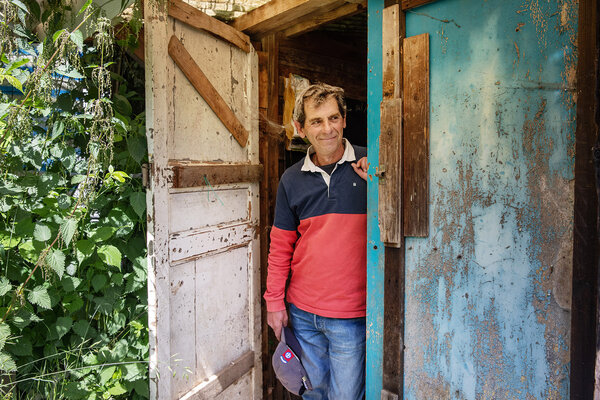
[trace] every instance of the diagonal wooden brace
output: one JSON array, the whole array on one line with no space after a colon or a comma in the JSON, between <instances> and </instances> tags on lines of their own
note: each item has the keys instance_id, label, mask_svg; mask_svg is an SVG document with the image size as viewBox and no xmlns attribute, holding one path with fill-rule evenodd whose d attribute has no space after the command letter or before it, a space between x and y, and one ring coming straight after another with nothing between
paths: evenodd
<instances>
[{"instance_id":1,"label":"diagonal wooden brace","mask_svg":"<svg viewBox=\"0 0 600 400\"><path fill-rule=\"evenodd\" d=\"M168 53L201 96L202 96L209 106L242 147L246 146L249 135L247 131L217 91L177 37L173 35L170 40L168 48Z\"/></svg>"}]
</instances>

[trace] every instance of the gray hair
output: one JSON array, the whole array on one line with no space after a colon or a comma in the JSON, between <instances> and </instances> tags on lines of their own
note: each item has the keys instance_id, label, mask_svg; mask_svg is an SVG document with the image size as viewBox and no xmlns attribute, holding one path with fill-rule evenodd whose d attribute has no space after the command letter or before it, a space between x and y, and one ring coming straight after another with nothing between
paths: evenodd
<instances>
[{"instance_id":1,"label":"gray hair","mask_svg":"<svg viewBox=\"0 0 600 400\"><path fill-rule=\"evenodd\" d=\"M344 97L344 90L341 88L322 83L317 83L309 86L302 91L300 93L296 98L293 115L293 119L298 122L304 127L306 116L304 107L307 100L312 99L317 106L321 104L331 96L336 100L339 110L344 118L346 115L346 105Z\"/></svg>"}]
</instances>

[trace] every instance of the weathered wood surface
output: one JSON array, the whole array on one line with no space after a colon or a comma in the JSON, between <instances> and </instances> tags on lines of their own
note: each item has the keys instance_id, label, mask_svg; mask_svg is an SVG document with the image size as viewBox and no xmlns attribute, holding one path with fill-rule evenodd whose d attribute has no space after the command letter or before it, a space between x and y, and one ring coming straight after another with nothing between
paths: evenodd
<instances>
[{"instance_id":1,"label":"weathered wood surface","mask_svg":"<svg viewBox=\"0 0 600 400\"><path fill-rule=\"evenodd\" d=\"M402 41L405 35L405 17L398 4L384 8L382 18L382 90L380 143L379 152L380 157L379 164L385 171L384 177L379 179L379 211L381 240L385 243L384 298L382 399L397 399L403 397L403 383L404 360L403 352L404 334L404 263L405 254L402 218L402 161L403 157L402 144L402 76L401 51Z\"/></svg>"},{"instance_id":2,"label":"weathered wood surface","mask_svg":"<svg viewBox=\"0 0 600 400\"><path fill-rule=\"evenodd\" d=\"M175 165L171 162L173 170L173 188L186 188L246 182L256 182L261 179L263 171L263 165L257 165L239 164L241 165L227 164L197 165L185 164Z\"/></svg>"},{"instance_id":3,"label":"weathered wood surface","mask_svg":"<svg viewBox=\"0 0 600 400\"><path fill-rule=\"evenodd\" d=\"M401 58L402 42L405 35L405 20L404 16L398 4L384 8L382 22L382 50L383 74L382 78L383 82L383 100L398 98L402 97L402 71Z\"/></svg>"},{"instance_id":4,"label":"weathered wood surface","mask_svg":"<svg viewBox=\"0 0 600 400\"><path fill-rule=\"evenodd\" d=\"M180 0L169 0L168 7L168 15L197 29L201 29L210 33L236 46L247 53L250 51L250 40L248 36L243 33L220 21L207 15L196 8Z\"/></svg>"},{"instance_id":5,"label":"weathered wood surface","mask_svg":"<svg viewBox=\"0 0 600 400\"><path fill-rule=\"evenodd\" d=\"M205 400L214 399L221 394L231 385L250 371L254 365L254 359L255 357L252 351L249 351L236 360L231 363L223 370L209 379L206 383L205 381L181 398L181 400Z\"/></svg>"},{"instance_id":6,"label":"weathered wood surface","mask_svg":"<svg viewBox=\"0 0 600 400\"><path fill-rule=\"evenodd\" d=\"M173 131L174 123L174 111L173 100L170 94L173 88L172 76L174 67L165 53L172 28L165 11L145 0L144 8L145 50L144 58L146 63L145 77L146 81L146 135L148 142L149 163L153 166L147 203L148 217L153 222L148 224L148 308L149 342L149 364L150 398L154 400L172 398L173 386L172 380L163 378L171 375L169 363L164 361L170 359L171 333L170 292L168 283L170 279L170 269L168 254L169 196L167 182L169 172L167 168L169 143L169 133Z\"/></svg>"},{"instance_id":7,"label":"weathered wood surface","mask_svg":"<svg viewBox=\"0 0 600 400\"><path fill-rule=\"evenodd\" d=\"M403 67L404 119L403 142L404 157L403 164L403 214L404 236L413 236L424 237L428 236L429 224L429 84L429 34L424 34L406 38L403 45Z\"/></svg>"},{"instance_id":8,"label":"weathered wood surface","mask_svg":"<svg viewBox=\"0 0 600 400\"><path fill-rule=\"evenodd\" d=\"M572 297L570 347L570 382L572 399L600 399L600 315L597 310L600 305L599 288L598 258L600 251L598 236L598 179L596 170L600 156L599 138L600 108L598 95L600 86L598 72L600 31L599 26L599 1L587 0L579 0L579 11L577 51L577 86L575 146L575 180L574 195Z\"/></svg>"},{"instance_id":9,"label":"weathered wood surface","mask_svg":"<svg viewBox=\"0 0 600 400\"><path fill-rule=\"evenodd\" d=\"M337 20L357 14L366 10L366 0L355 3L347 3L343 1L339 2L342 4L334 3L330 6L330 10L319 9L316 13L310 15L304 18L298 23L284 30L284 36L291 37L306 33L319 27Z\"/></svg>"},{"instance_id":10,"label":"weathered wood surface","mask_svg":"<svg viewBox=\"0 0 600 400\"><path fill-rule=\"evenodd\" d=\"M432 2L437 0L402 0L402 11L418 7Z\"/></svg>"},{"instance_id":11,"label":"weathered wood surface","mask_svg":"<svg viewBox=\"0 0 600 400\"><path fill-rule=\"evenodd\" d=\"M379 215L381 239L388 247L400 247L403 241L402 226L402 109L402 98L382 100L381 107L380 149L378 173L379 177Z\"/></svg>"},{"instance_id":12,"label":"weathered wood surface","mask_svg":"<svg viewBox=\"0 0 600 400\"><path fill-rule=\"evenodd\" d=\"M381 240L387 246L400 247L403 239L402 230L402 114L401 84L400 80L402 67L400 63L401 41L404 31L401 21L402 14L398 5L384 8L382 21L383 71L382 87L383 91L383 100L381 104L380 131L379 176L379 213Z\"/></svg>"},{"instance_id":13,"label":"weathered wood surface","mask_svg":"<svg viewBox=\"0 0 600 400\"><path fill-rule=\"evenodd\" d=\"M300 20L306 16L323 7L327 7L330 3L335 3L340 0L273 0L241 16L232 21L232 26L237 29L255 37L262 37L270 33L280 31L286 28Z\"/></svg>"},{"instance_id":14,"label":"weathered wood surface","mask_svg":"<svg viewBox=\"0 0 600 400\"><path fill-rule=\"evenodd\" d=\"M200 68L178 38L173 35L169 41L168 52L171 57L194 87L200 94L242 147L246 146L248 139L248 132L238 119Z\"/></svg>"},{"instance_id":15,"label":"weathered wood surface","mask_svg":"<svg viewBox=\"0 0 600 400\"><path fill-rule=\"evenodd\" d=\"M152 400L199 396L218 399L262 399L261 315L258 219L259 199L256 172L246 175L248 166L258 166L258 67L256 53L252 47L247 54L209 33L163 15L151 15L146 21L147 43L147 85L153 92L151 106L148 113L148 138L154 152L152 204L148 207L152 220L149 225L154 243L149 269L149 304L155 308L148 312L152 346L150 358L158 371L153 371ZM196 64L212 86L220 89L218 94L248 133L244 147L240 146L210 105L210 96L200 93L192 84L182 63L175 65L173 46L169 55L169 40L172 36L184 38L189 62ZM232 176L220 169L216 178L208 176L209 186L194 186L206 183L196 167L208 164L214 172L219 164L241 166ZM252 182L229 182L248 179ZM152 141L159 141L160 146L152 145ZM192 180L187 174L197 174ZM194 393L201 387L202 394Z\"/></svg>"}]
</instances>

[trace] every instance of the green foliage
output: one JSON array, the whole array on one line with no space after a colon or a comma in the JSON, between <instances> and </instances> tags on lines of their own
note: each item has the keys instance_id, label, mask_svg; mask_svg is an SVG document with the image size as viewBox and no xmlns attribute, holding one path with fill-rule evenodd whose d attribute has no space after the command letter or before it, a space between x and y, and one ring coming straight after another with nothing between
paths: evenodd
<instances>
[{"instance_id":1,"label":"green foliage","mask_svg":"<svg viewBox=\"0 0 600 400\"><path fill-rule=\"evenodd\" d=\"M143 111L143 70L127 71L136 64L129 63L124 51L115 52L111 23L88 1L78 13L61 2L40 3L28 0L9 0L3 3L3 19L0 23L0 80L24 94L14 97L0 95L0 319L0 391L18 399L148 399L148 346L145 229L145 192L141 182L141 166L147 155ZM42 39L27 28L40 25L47 29ZM95 32L93 45L84 37L83 32ZM76 26L67 21L68 13L79 18ZM120 45L135 43L129 36Z\"/></svg>"}]
</instances>

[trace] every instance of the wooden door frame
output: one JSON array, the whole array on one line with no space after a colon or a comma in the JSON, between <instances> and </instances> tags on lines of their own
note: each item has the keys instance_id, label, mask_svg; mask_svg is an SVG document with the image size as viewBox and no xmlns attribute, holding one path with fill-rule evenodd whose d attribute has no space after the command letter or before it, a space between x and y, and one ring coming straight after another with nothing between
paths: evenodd
<instances>
[{"instance_id":1,"label":"wooden door frame","mask_svg":"<svg viewBox=\"0 0 600 400\"><path fill-rule=\"evenodd\" d=\"M600 152L598 137L600 120L599 95L599 39L600 33L598 24L599 8L597 0L579 0L579 6L577 47L578 51L576 100L575 165L573 261L570 352L571 362L570 378L571 399L600 399L600 359L596 360L597 350L600 346L600 320L598 315L599 303L598 289L600 284L598 273L598 259L600 252L598 237L598 185L595 166L600 160L597 155L594 161L594 153Z\"/></svg>"}]
</instances>

